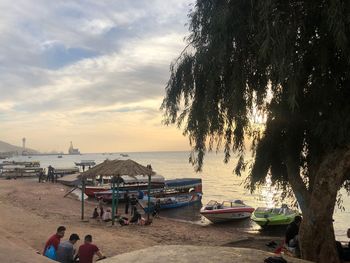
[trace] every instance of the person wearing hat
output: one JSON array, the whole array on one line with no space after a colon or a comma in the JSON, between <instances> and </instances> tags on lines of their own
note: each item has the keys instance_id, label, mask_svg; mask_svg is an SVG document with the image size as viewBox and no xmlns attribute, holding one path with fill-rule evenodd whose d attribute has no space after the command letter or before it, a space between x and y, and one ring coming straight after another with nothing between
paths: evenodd
<instances>
[{"instance_id":1,"label":"person wearing hat","mask_svg":"<svg viewBox=\"0 0 350 263\"><path fill-rule=\"evenodd\" d=\"M57 257L56 261L63 263L72 263L74 259L75 250L74 248L74 244L79 240L80 240L79 236L77 234L73 233L70 237L68 241L61 242L58 247L57 252Z\"/></svg>"}]
</instances>

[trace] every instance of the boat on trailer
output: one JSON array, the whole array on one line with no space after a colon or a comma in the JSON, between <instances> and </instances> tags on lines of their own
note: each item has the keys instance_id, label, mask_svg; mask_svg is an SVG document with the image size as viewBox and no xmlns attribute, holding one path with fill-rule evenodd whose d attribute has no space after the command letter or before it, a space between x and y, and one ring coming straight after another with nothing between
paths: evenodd
<instances>
[{"instance_id":1,"label":"boat on trailer","mask_svg":"<svg viewBox=\"0 0 350 263\"><path fill-rule=\"evenodd\" d=\"M287 205L283 204L280 208L276 208L258 207L254 212L251 217L252 220L256 223L262 227L275 226L281 226L290 224L294 220L295 216L300 215L299 211L291 209Z\"/></svg>"},{"instance_id":2,"label":"boat on trailer","mask_svg":"<svg viewBox=\"0 0 350 263\"><path fill-rule=\"evenodd\" d=\"M200 214L212 222L217 223L249 218L254 210L255 209L245 204L240 200L236 200L224 201L220 203L212 199L209 203L200 210Z\"/></svg>"}]
</instances>

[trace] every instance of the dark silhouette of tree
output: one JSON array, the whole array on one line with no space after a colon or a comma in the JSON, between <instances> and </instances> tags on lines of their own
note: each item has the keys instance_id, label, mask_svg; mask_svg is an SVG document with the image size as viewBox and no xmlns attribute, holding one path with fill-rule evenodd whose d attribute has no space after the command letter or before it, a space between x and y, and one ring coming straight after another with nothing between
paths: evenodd
<instances>
[{"instance_id":1,"label":"dark silhouette of tree","mask_svg":"<svg viewBox=\"0 0 350 263\"><path fill-rule=\"evenodd\" d=\"M206 150L224 147L225 161L229 161L231 153L238 152L240 156L235 172L239 174L246 167L244 158L245 140L252 139L254 156L249 178L251 190L264 182L268 174L274 185L281 187L285 196L291 188L302 210L304 220L300 230L302 258L321 262L338 262L332 218L338 191L343 186L349 189L350 147L350 2L337 0L292 0L286 1L268 0L264 1L250 0L198 0L189 15L190 20L188 46L171 66L171 74L162 106L166 124L184 125L184 134L188 136L193 150L190 160L200 171ZM255 129L251 118L256 111L267 116L264 130Z\"/></svg>"}]
</instances>

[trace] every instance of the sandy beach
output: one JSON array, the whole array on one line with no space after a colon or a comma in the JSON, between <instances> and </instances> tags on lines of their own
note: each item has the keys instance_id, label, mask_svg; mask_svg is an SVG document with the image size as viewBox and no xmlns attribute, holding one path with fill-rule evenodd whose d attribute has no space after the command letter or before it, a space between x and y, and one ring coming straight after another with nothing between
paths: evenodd
<instances>
[{"instance_id":1,"label":"sandy beach","mask_svg":"<svg viewBox=\"0 0 350 263\"><path fill-rule=\"evenodd\" d=\"M237 246L273 251L264 244L269 240L277 240L281 237L268 237L247 233L240 229L230 228L220 225L209 225L205 226L181 222L162 217L154 220L152 225L148 226L131 225L122 227L118 225L113 227L110 223L100 222L90 218L96 202L89 199L85 204L85 221L81 222L81 204L75 195L69 195L64 199L65 194L70 188L60 184L44 183L40 184L34 181L26 180L0 180L0 221L3 231L1 237L7 236L36 251L41 252L48 237L53 234L59 225L64 225L67 229L65 239L72 233L77 233L82 237L87 234L92 234L94 241L105 255L109 257L123 253L158 245L189 245L212 246Z\"/></svg>"}]
</instances>

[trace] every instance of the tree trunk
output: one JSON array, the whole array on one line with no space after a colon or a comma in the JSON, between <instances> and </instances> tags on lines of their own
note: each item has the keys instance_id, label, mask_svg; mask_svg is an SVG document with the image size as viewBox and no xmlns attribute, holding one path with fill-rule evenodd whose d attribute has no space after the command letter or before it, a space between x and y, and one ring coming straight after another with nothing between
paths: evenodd
<instances>
[{"instance_id":1,"label":"tree trunk","mask_svg":"<svg viewBox=\"0 0 350 263\"><path fill-rule=\"evenodd\" d=\"M333 215L338 191L343 183L344 173L348 168L350 157L349 150L348 152L340 151L338 151L328 154L324 159L317 174L315 182L313 186L307 210L303 211L303 220L300 231L300 246L302 258L305 259L321 263L336 263L340 262L336 249L333 225Z\"/></svg>"},{"instance_id":2,"label":"tree trunk","mask_svg":"<svg viewBox=\"0 0 350 263\"><path fill-rule=\"evenodd\" d=\"M305 259L321 263L335 263L340 262L335 247L335 239L332 218L337 194L337 190L327 191L322 185L314 188L314 190L309 207L308 211L303 214L303 220L300 231L300 246L302 258Z\"/></svg>"}]
</instances>

